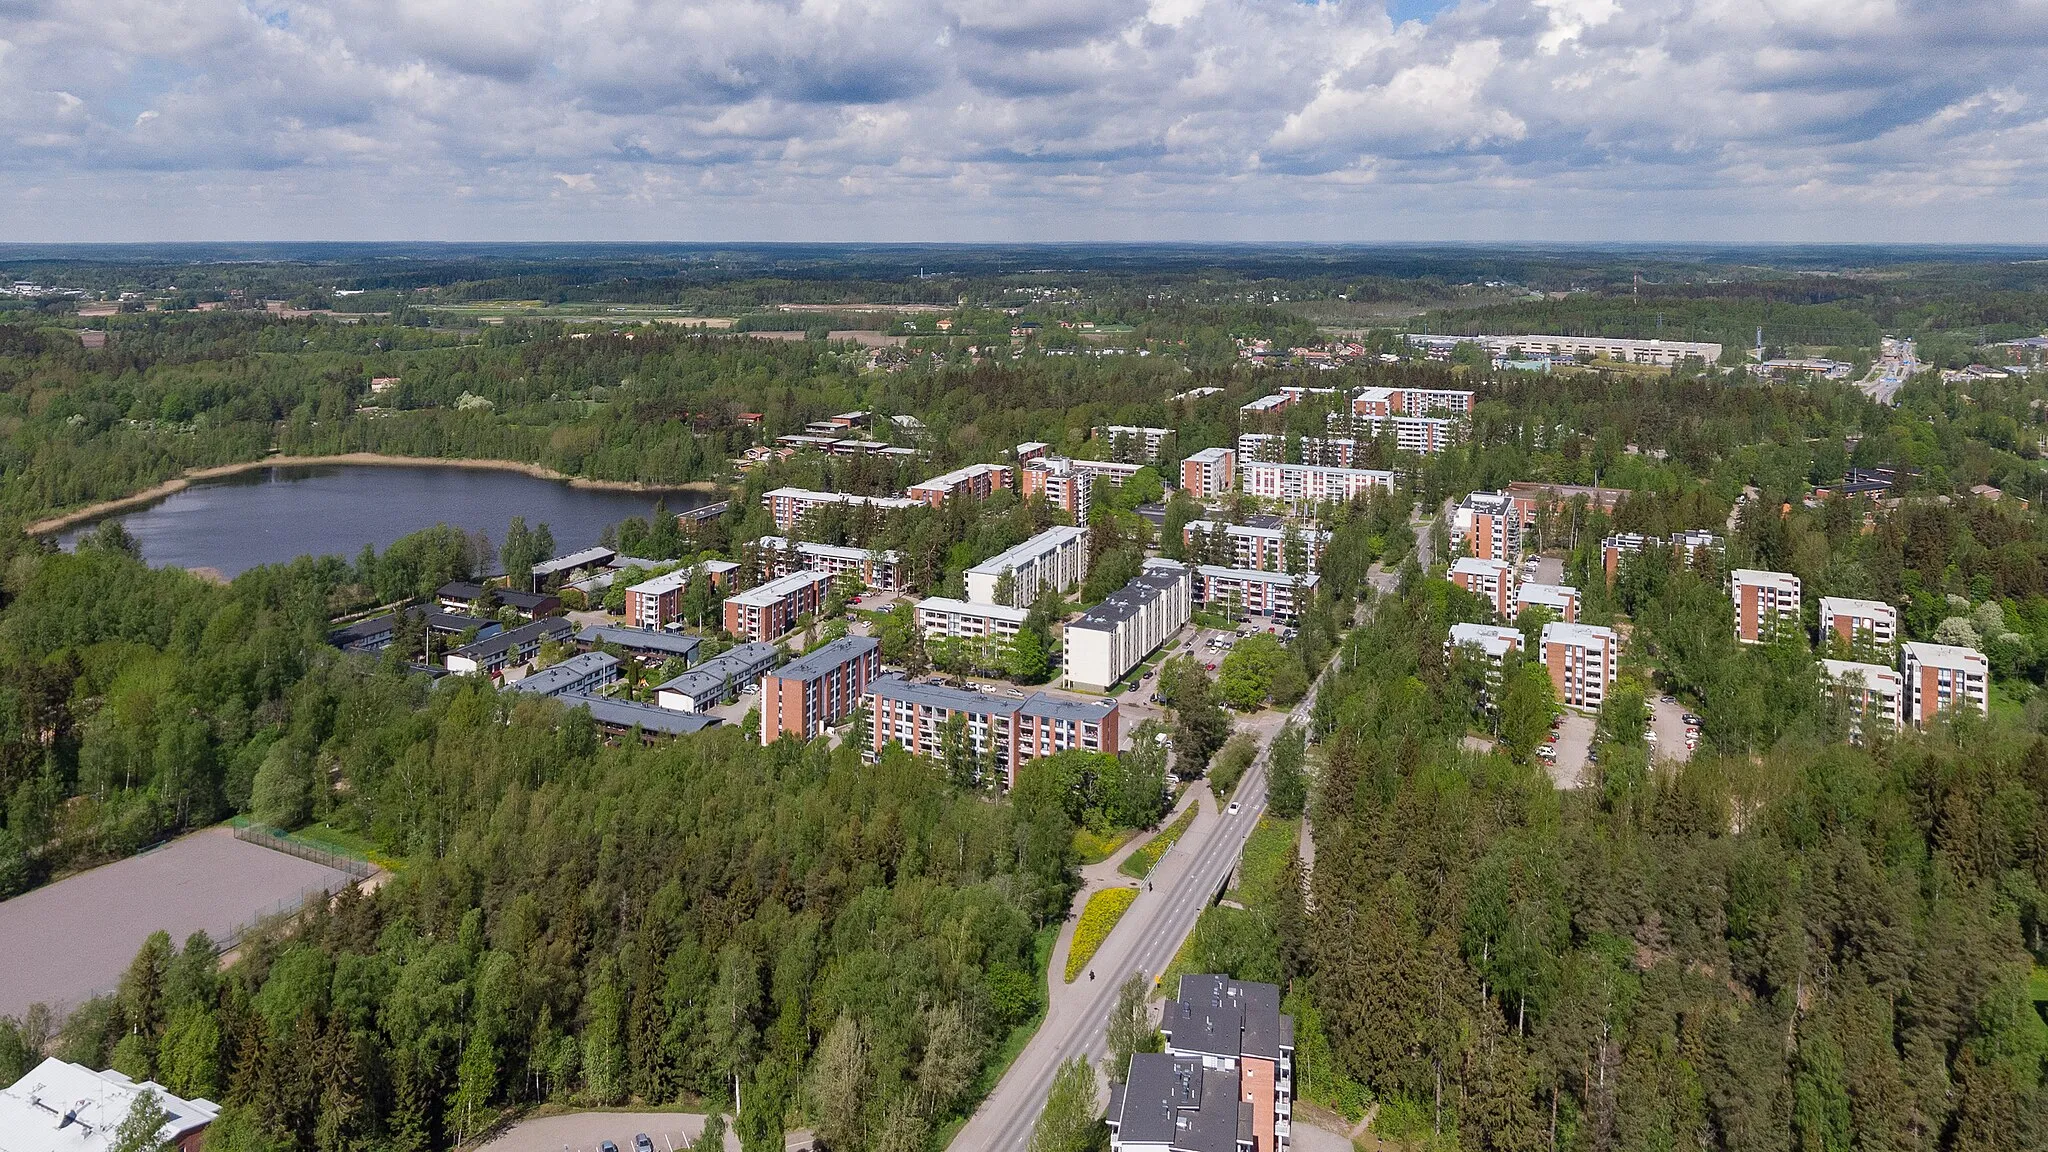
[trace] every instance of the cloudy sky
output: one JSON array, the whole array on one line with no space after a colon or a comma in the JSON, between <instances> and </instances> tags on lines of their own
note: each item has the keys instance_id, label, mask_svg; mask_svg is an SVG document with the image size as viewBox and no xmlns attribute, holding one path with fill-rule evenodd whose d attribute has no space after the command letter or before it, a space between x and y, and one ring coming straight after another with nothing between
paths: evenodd
<instances>
[{"instance_id":1,"label":"cloudy sky","mask_svg":"<svg viewBox=\"0 0 2048 1152\"><path fill-rule=\"evenodd\" d=\"M307 239L1033 240L2048 240L2048 0L787 0L0 0L0 240Z\"/></svg>"}]
</instances>

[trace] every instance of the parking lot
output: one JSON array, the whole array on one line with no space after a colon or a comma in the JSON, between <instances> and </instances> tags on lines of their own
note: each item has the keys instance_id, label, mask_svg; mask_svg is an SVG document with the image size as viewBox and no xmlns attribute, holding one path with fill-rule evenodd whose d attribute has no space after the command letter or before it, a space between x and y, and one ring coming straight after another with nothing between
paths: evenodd
<instances>
[{"instance_id":1,"label":"parking lot","mask_svg":"<svg viewBox=\"0 0 2048 1152\"><path fill-rule=\"evenodd\" d=\"M1546 766L1554 785L1561 789L1575 788L1585 781L1588 755L1595 730L1595 719L1591 715L1574 711L1566 711L1557 726L1554 758L1547 761Z\"/></svg>"},{"instance_id":2,"label":"parking lot","mask_svg":"<svg viewBox=\"0 0 2048 1152\"><path fill-rule=\"evenodd\" d=\"M634 1136L645 1133L656 1152L667 1152L687 1148L703 1133L708 1116L694 1113L588 1112L523 1120L482 1146L490 1152L598 1152L603 1141L612 1141L621 1152L634 1152ZM738 1152L740 1144L729 1129L722 1144L728 1152Z\"/></svg>"},{"instance_id":3,"label":"parking lot","mask_svg":"<svg viewBox=\"0 0 2048 1152\"><path fill-rule=\"evenodd\" d=\"M1651 730L1657 738L1653 744L1653 760L1669 760L1683 763L1691 758L1692 751L1687 742L1686 707L1675 700L1667 701L1661 698L1651 700L1652 717Z\"/></svg>"}]
</instances>

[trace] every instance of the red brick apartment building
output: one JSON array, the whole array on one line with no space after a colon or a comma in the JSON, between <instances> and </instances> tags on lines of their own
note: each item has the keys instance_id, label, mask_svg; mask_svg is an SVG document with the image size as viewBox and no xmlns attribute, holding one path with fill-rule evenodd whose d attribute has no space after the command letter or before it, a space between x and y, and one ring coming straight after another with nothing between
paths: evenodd
<instances>
[{"instance_id":1,"label":"red brick apartment building","mask_svg":"<svg viewBox=\"0 0 2048 1152\"><path fill-rule=\"evenodd\" d=\"M854 711L870 683L880 674L879 642L871 638L847 636L831 642L805 656L767 674L761 682L760 704L764 745L786 735L802 740L812 739Z\"/></svg>"},{"instance_id":2,"label":"red brick apartment building","mask_svg":"<svg viewBox=\"0 0 2048 1152\"><path fill-rule=\"evenodd\" d=\"M724 601L724 629L732 636L751 641L771 641L792 630L803 613L819 613L828 594L832 578L827 572L804 570L768 582L728 598Z\"/></svg>"}]
</instances>

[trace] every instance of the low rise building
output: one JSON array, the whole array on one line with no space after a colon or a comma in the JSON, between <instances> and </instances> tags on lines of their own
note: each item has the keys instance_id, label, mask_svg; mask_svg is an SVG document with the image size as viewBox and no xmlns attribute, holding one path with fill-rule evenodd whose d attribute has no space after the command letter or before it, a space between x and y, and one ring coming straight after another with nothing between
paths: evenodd
<instances>
[{"instance_id":1,"label":"low rise building","mask_svg":"<svg viewBox=\"0 0 2048 1152\"><path fill-rule=\"evenodd\" d=\"M548 586L550 581L566 582L581 573L609 568L617 555L616 550L604 547L592 547L549 559L533 565L530 574L529 590L539 592Z\"/></svg>"},{"instance_id":2,"label":"low rise building","mask_svg":"<svg viewBox=\"0 0 2048 1152\"><path fill-rule=\"evenodd\" d=\"M1191 558L1221 562L1227 560L1227 566L1286 572L1291 571L1318 572L1332 534L1327 530L1245 524L1228 524L1206 520L1194 520L1183 526L1183 544Z\"/></svg>"},{"instance_id":3,"label":"low rise building","mask_svg":"<svg viewBox=\"0 0 2048 1152\"><path fill-rule=\"evenodd\" d=\"M1029 617L1030 609L989 603L978 603L942 597L930 597L918 603L916 611L920 633L930 639L951 638L996 639L1006 641L1014 637Z\"/></svg>"},{"instance_id":4,"label":"low rise building","mask_svg":"<svg viewBox=\"0 0 2048 1152\"><path fill-rule=\"evenodd\" d=\"M1560 620L1567 623L1577 623L1579 615L1580 593L1576 587L1525 582L1519 586L1516 596L1516 613L1531 607L1542 607L1548 609Z\"/></svg>"},{"instance_id":5,"label":"low rise building","mask_svg":"<svg viewBox=\"0 0 2048 1152\"><path fill-rule=\"evenodd\" d=\"M947 752L948 731L957 718L965 751L1000 774L1005 786L1014 786L1018 769L1033 759L1070 749L1094 752L1116 752L1120 741L1120 711L1116 700L1074 701L1039 692L1022 699L914 682L896 675L883 675L869 684L865 701L871 717L869 756L878 757L892 743L917 755L938 758Z\"/></svg>"},{"instance_id":6,"label":"low rise building","mask_svg":"<svg viewBox=\"0 0 2048 1152\"><path fill-rule=\"evenodd\" d=\"M895 551L813 543L771 534L756 541L762 561L764 574L774 579L805 569L827 572L835 578L851 576L867 588L884 591L899 590L903 585L903 564L901 554Z\"/></svg>"},{"instance_id":7,"label":"low rise building","mask_svg":"<svg viewBox=\"0 0 2048 1152\"><path fill-rule=\"evenodd\" d=\"M1735 635L1744 643L1762 643L1779 634L1780 628L1798 628L1800 623L1801 583L1797 576L1788 573L1738 568L1730 574L1730 593L1735 609Z\"/></svg>"},{"instance_id":8,"label":"low rise building","mask_svg":"<svg viewBox=\"0 0 2048 1152\"><path fill-rule=\"evenodd\" d=\"M1115 1152L1280 1152L1291 1147L1295 1031L1293 1018L1280 1012L1280 990L1276 985L1239 981L1220 975L1183 975L1174 998L1163 1003L1159 1029L1164 1039L1163 1052L1134 1054L1123 1083L1112 1086L1107 1119Z\"/></svg>"},{"instance_id":9,"label":"low rise building","mask_svg":"<svg viewBox=\"0 0 2048 1152\"><path fill-rule=\"evenodd\" d=\"M879 643L871 637L848 636L829 642L808 654L766 674L761 682L760 703L762 722L761 740L765 745L785 735L808 741L855 711L870 682L880 674Z\"/></svg>"},{"instance_id":10,"label":"low rise building","mask_svg":"<svg viewBox=\"0 0 2048 1152\"><path fill-rule=\"evenodd\" d=\"M506 668L529 663L537 655L542 644L551 641L559 642L572 638L575 628L569 621L559 618L544 618L501 633L458 649L445 657L445 666L450 672L496 676Z\"/></svg>"},{"instance_id":11,"label":"low rise building","mask_svg":"<svg viewBox=\"0 0 2048 1152\"><path fill-rule=\"evenodd\" d=\"M1247 464L1244 470L1244 488L1249 495L1283 502L1297 508L1324 503L1347 503L1375 490L1393 491L1397 475L1391 471L1272 463L1260 461Z\"/></svg>"},{"instance_id":12,"label":"low rise building","mask_svg":"<svg viewBox=\"0 0 2048 1152\"><path fill-rule=\"evenodd\" d=\"M1988 716L1988 691L1990 671L1987 658L1980 652L1965 647L1928 643L1907 642L1901 646L1901 667L1903 682L1903 720L1923 729L1944 712L1968 712Z\"/></svg>"},{"instance_id":13,"label":"low rise building","mask_svg":"<svg viewBox=\"0 0 2048 1152\"><path fill-rule=\"evenodd\" d=\"M1202 564L1191 565L1193 604L1235 620L1251 616L1267 616L1290 620L1297 614L1297 593L1304 596L1312 593L1320 578L1318 574L1277 572ZM1175 565L1172 561L1153 560L1145 562L1147 570Z\"/></svg>"},{"instance_id":14,"label":"low rise building","mask_svg":"<svg viewBox=\"0 0 2048 1152\"><path fill-rule=\"evenodd\" d=\"M1888 731L1897 731L1904 723L1905 678L1899 671L1883 665L1828 659L1822 659L1823 693L1847 709L1850 739L1859 744L1864 736L1866 724L1873 722Z\"/></svg>"},{"instance_id":15,"label":"low rise building","mask_svg":"<svg viewBox=\"0 0 2048 1152\"><path fill-rule=\"evenodd\" d=\"M1889 652L1897 640L1897 610L1886 602L1840 597L1822 597L1819 607L1821 632L1824 643L1832 638L1853 649Z\"/></svg>"},{"instance_id":16,"label":"low rise building","mask_svg":"<svg viewBox=\"0 0 2048 1152\"><path fill-rule=\"evenodd\" d=\"M968 569L964 575L969 600L980 603L1005 603L1018 607L1030 607L1045 590L1063 594L1085 579L1087 559L1086 534L1081 527L1055 526ZM1007 602L996 595L1007 574L1010 585Z\"/></svg>"},{"instance_id":17,"label":"low rise building","mask_svg":"<svg viewBox=\"0 0 2048 1152\"><path fill-rule=\"evenodd\" d=\"M562 609L560 599L554 594L529 592L505 587L488 587L469 581L451 581L436 591L436 599L446 611L457 613L470 612L474 606L481 606L488 613L502 606L512 607L522 618L530 620L556 613Z\"/></svg>"},{"instance_id":18,"label":"low rise building","mask_svg":"<svg viewBox=\"0 0 2048 1152\"><path fill-rule=\"evenodd\" d=\"M1459 503L1453 513L1449 540L1451 553L1515 564L1520 556L1523 518L1514 499L1506 492L1475 491L1469 494Z\"/></svg>"},{"instance_id":19,"label":"low rise building","mask_svg":"<svg viewBox=\"0 0 2048 1152\"><path fill-rule=\"evenodd\" d=\"M642 743L653 743L659 740L695 733L722 723L719 718L701 713L685 712L635 702L588 695L566 694L557 698L570 707L580 707L588 710L601 733L609 740L615 741L637 732Z\"/></svg>"},{"instance_id":20,"label":"low rise building","mask_svg":"<svg viewBox=\"0 0 2048 1152\"><path fill-rule=\"evenodd\" d=\"M969 465L927 480L906 490L906 496L936 508L947 499L986 499L996 491L1011 486L1012 467L1006 465L985 463Z\"/></svg>"},{"instance_id":21,"label":"low rise building","mask_svg":"<svg viewBox=\"0 0 2048 1152\"><path fill-rule=\"evenodd\" d=\"M870 496L782 487L764 493L763 500L779 532L794 533L805 520L820 509L836 506L868 508L881 513L917 508L921 501L907 497Z\"/></svg>"},{"instance_id":22,"label":"low rise building","mask_svg":"<svg viewBox=\"0 0 2048 1152\"><path fill-rule=\"evenodd\" d=\"M595 649L601 646L615 647L638 658L660 661L678 659L687 664L692 661L701 645L699 638L665 631L595 625L588 625L577 633L576 640L587 648Z\"/></svg>"},{"instance_id":23,"label":"low rise building","mask_svg":"<svg viewBox=\"0 0 2048 1152\"><path fill-rule=\"evenodd\" d=\"M617 657L601 652L585 652L577 654L549 667L538 670L507 686L511 690L534 695L553 697L568 694L591 695L619 679L621 663Z\"/></svg>"},{"instance_id":24,"label":"low rise building","mask_svg":"<svg viewBox=\"0 0 2048 1152\"><path fill-rule=\"evenodd\" d=\"M1515 613L1514 601L1515 569L1504 561L1483 559L1467 556L1456 559L1450 567L1449 578L1452 583L1487 602L1500 619L1511 619Z\"/></svg>"},{"instance_id":25,"label":"low rise building","mask_svg":"<svg viewBox=\"0 0 2048 1152\"><path fill-rule=\"evenodd\" d=\"M1541 655L1559 702L1565 706L1588 711L1597 711L1604 700L1606 690L1619 673L1619 638L1611 628L1553 621L1545 625L1540 635Z\"/></svg>"},{"instance_id":26,"label":"low rise building","mask_svg":"<svg viewBox=\"0 0 2048 1152\"><path fill-rule=\"evenodd\" d=\"M1236 489L1236 453L1230 448L1209 447L1192 454L1182 460L1180 476L1182 489L1197 499L1208 499Z\"/></svg>"},{"instance_id":27,"label":"low rise building","mask_svg":"<svg viewBox=\"0 0 2048 1152\"><path fill-rule=\"evenodd\" d=\"M1153 560L1139 576L1064 627L1064 674L1070 682L1096 689L1108 689L1183 626L1191 616L1193 577L1187 566Z\"/></svg>"},{"instance_id":28,"label":"low rise building","mask_svg":"<svg viewBox=\"0 0 2048 1152\"><path fill-rule=\"evenodd\" d=\"M757 684L761 677L774 668L777 652L775 645L755 642L739 644L656 687L656 703L661 708L690 713L700 712L732 699L748 686Z\"/></svg>"},{"instance_id":29,"label":"low rise building","mask_svg":"<svg viewBox=\"0 0 2048 1152\"><path fill-rule=\"evenodd\" d=\"M755 641L772 640L794 630L801 615L820 613L829 593L832 577L823 571L804 569L767 582L727 598L724 602L724 630L735 637Z\"/></svg>"},{"instance_id":30,"label":"low rise building","mask_svg":"<svg viewBox=\"0 0 2048 1152\"><path fill-rule=\"evenodd\" d=\"M97 1071L49 1056L0 1091L0 1150L7 1152L109 1152L120 1147L144 1147L172 1152L200 1152L221 1109L214 1102L198 1096L187 1100L151 1079L139 1082L116 1070ZM160 1127L140 1144L124 1144L120 1139L121 1128L145 1093L153 1094L165 1117Z\"/></svg>"}]
</instances>

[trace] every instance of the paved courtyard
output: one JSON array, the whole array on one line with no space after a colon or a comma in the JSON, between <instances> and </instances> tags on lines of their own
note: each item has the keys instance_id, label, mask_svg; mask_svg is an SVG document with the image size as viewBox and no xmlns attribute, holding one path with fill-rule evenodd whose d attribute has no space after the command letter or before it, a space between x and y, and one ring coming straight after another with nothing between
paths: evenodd
<instances>
[{"instance_id":1,"label":"paved courtyard","mask_svg":"<svg viewBox=\"0 0 2048 1152\"><path fill-rule=\"evenodd\" d=\"M657 1152L666 1152L686 1148L702 1134L707 1118L703 1113L587 1112L522 1120L481 1147L489 1152L596 1152L603 1140L611 1140L623 1152L633 1152L635 1135L646 1133ZM738 1152L739 1144L729 1127L724 1143L725 1149Z\"/></svg>"}]
</instances>

